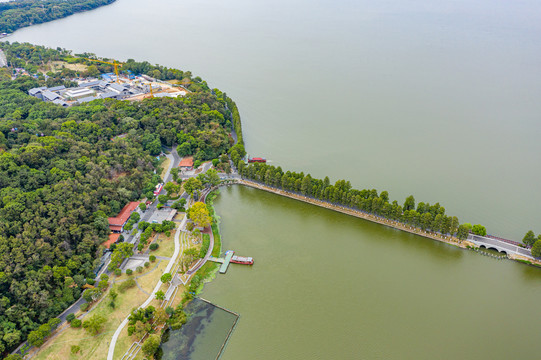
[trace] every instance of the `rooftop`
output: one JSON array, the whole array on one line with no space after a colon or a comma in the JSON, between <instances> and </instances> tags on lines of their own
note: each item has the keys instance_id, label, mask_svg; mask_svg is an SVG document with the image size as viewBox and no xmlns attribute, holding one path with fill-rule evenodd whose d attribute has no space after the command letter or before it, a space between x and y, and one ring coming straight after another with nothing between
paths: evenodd
<instances>
[{"instance_id":1,"label":"rooftop","mask_svg":"<svg viewBox=\"0 0 541 360\"><path fill-rule=\"evenodd\" d=\"M115 83L111 83L113 84L109 84L109 87L119 92L122 92L127 90L125 86Z\"/></svg>"},{"instance_id":2,"label":"rooftop","mask_svg":"<svg viewBox=\"0 0 541 360\"><path fill-rule=\"evenodd\" d=\"M64 85L60 85L62 86L58 86L49 88L50 91L58 91L66 89Z\"/></svg>"},{"instance_id":3,"label":"rooftop","mask_svg":"<svg viewBox=\"0 0 541 360\"><path fill-rule=\"evenodd\" d=\"M181 160L179 164L179 167L193 167L193 157L186 157Z\"/></svg>"},{"instance_id":4,"label":"rooftop","mask_svg":"<svg viewBox=\"0 0 541 360\"><path fill-rule=\"evenodd\" d=\"M77 100L79 104L80 103L89 102L94 100L98 98L93 96L89 96L87 97L81 98Z\"/></svg>"},{"instance_id":5,"label":"rooftop","mask_svg":"<svg viewBox=\"0 0 541 360\"><path fill-rule=\"evenodd\" d=\"M102 245L109 249L112 244L117 242L120 236L120 234L116 233L112 233L109 235L109 239L101 244Z\"/></svg>"},{"instance_id":6,"label":"rooftop","mask_svg":"<svg viewBox=\"0 0 541 360\"><path fill-rule=\"evenodd\" d=\"M111 226L118 226L122 227L128 220L132 212L136 209L139 204L139 202L129 202L120 212L116 217L112 217L108 218L110 227Z\"/></svg>"},{"instance_id":7,"label":"rooftop","mask_svg":"<svg viewBox=\"0 0 541 360\"><path fill-rule=\"evenodd\" d=\"M36 94L40 93L44 90L48 88L45 87L41 87L37 88L33 88L28 91L29 94L33 96Z\"/></svg>"},{"instance_id":8,"label":"rooftop","mask_svg":"<svg viewBox=\"0 0 541 360\"><path fill-rule=\"evenodd\" d=\"M59 95L48 90L46 90L42 92L42 94L43 98L47 100L52 101L59 98L61 97Z\"/></svg>"}]
</instances>

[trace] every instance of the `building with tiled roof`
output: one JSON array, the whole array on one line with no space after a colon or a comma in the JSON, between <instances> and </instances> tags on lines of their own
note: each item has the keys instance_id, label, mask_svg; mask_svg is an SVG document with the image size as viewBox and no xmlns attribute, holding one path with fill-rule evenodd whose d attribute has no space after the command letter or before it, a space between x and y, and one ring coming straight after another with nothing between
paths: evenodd
<instances>
[{"instance_id":1,"label":"building with tiled roof","mask_svg":"<svg viewBox=\"0 0 541 360\"><path fill-rule=\"evenodd\" d=\"M119 233L123 231L123 228L129 219L131 215L137 208L140 202L130 202L124 207L116 217L112 217L108 218L111 231Z\"/></svg>"}]
</instances>

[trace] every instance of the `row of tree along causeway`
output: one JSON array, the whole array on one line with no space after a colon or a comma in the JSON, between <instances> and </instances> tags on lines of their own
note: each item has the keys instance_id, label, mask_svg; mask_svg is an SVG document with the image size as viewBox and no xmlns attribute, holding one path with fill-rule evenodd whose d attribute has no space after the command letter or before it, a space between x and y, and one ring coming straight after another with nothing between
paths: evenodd
<instances>
[{"instance_id":1,"label":"row of tree along causeway","mask_svg":"<svg viewBox=\"0 0 541 360\"><path fill-rule=\"evenodd\" d=\"M412 233L464 247L475 248L475 244L466 241L470 234L481 236L487 236L487 230L483 225L466 223L459 224L458 217L445 214L445 208L438 203L432 204L422 202L416 203L413 195L408 196L402 205L395 200L391 201L387 191L378 192L374 189L357 190L352 187L349 181L339 180L333 185L328 177L322 180L313 178L308 174L285 171L278 167L264 163L257 162L246 164L242 159L234 158L233 159L243 180L239 183L314 204ZM515 245L526 248L531 248L532 257L541 258L541 233L537 237L531 230L526 233L522 244L504 239L500 241L511 242ZM497 237L490 237L497 240Z\"/></svg>"}]
</instances>

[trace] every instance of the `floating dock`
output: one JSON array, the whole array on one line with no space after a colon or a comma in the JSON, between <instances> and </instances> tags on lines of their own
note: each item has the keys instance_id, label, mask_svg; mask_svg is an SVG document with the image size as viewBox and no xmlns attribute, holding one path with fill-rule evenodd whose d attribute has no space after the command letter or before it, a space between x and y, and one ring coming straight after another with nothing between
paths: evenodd
<instances>
[{"instance_id":1,"label":"floating dock","mask_svg":"<svg viewBox=\"0 0 541 360\"><path fill-rule=\"evenodd\" d=\"M235 252L230 250L225 253L225 257L220 268L219 272L223 274L226 273L227 269L232 258Z\"/></svg>"},{"instance_id":2,"label":"floating dock","mask_svg":"<svg viewBox=\"0 0 541 360\"><path fill-rule=\"evenodd\" d=\"M248 265L253 265L253 258L249 257L236 256L232 250L230 250L225 253L225 258L218 258L210 256L207 260L222 264L220 268L219 272L223 274L227 271L229 264L232 263Z\"/></svg>"}]
</instances>

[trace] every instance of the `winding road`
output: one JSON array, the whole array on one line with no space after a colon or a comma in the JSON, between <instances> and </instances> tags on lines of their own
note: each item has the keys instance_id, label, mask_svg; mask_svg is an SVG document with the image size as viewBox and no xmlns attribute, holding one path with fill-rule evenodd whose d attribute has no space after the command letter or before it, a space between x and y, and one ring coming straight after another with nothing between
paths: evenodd
<instances>
[{"instance_id":1,"label":"winding road","mask_svg":"<svg viewBox=\"0 0 541 360\"><path fill-rule=\"evenodd\" d=\"M7 60L5 55L3 51L3 50L0 49L0 67L6 67L7 65Z\"/></svg>"}]
</instances>

